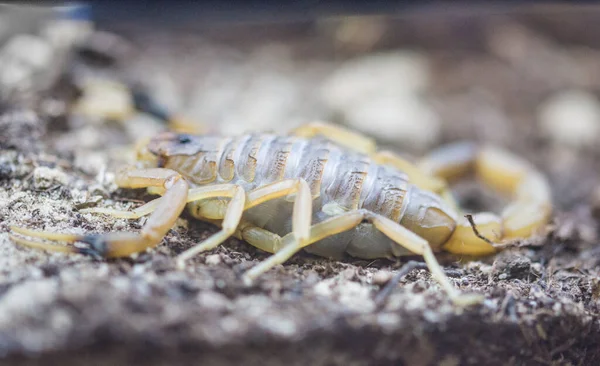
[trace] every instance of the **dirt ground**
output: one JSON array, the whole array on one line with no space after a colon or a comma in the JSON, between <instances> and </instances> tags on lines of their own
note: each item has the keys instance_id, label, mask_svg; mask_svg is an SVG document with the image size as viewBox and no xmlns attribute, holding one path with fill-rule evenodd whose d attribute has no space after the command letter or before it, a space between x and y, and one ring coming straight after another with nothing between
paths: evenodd
<instances>
[{"instance_id":1,"label":"dirt ground","mask_svg":"<svg viewBox=\"0 0 600 366\"><path fill-rule=\"evenodd\" d=\"M13 106L3 109L0 121L0 363L19 365L79 364L102 365L131 364L278 365L397 365L595 365L600 363L600 248L599 244L600 188L600 45L597 10L509 14L420 14L411 18L349 18L296 24L201 27L179 31L118 26L109 29L131 40L140 54L127 71L144 78L164 103L228 135L256 129L282 130L315 118L333 120L374 134L384 146L416 156L445 141L470 140L499 144L526 157L549 177L556 210L544 235L516 242L495 256L473 260L440 253L439 258L454 283L463 291L486 294L484 303L464 310L454 307L423 268L408 273L381 304L375 300L389 279L407 261L346 259L341 262L302 254L262 276L253 286L243 286L239 275L267 255L233 238L217 249L197 256L185 271L176 270L172 257L216 231L214 227L183 216L159 247L131 258L101 261L82 256L42 252L18 247L8 239L9 225L77 233L139 230L145 219L125 220L80 213L81 208L95 206L131 208L151 198L142 191L116 189L112 172L130 156L130 145L139 137L163 129L161 123L139 116L124 124L74 117L67 121ZM474 183L457 186L459 199L471 210L499 207L498 199ZM44 98L47 103L58 103L61 97L56 90Z\"/></svg>"}]
</instances>

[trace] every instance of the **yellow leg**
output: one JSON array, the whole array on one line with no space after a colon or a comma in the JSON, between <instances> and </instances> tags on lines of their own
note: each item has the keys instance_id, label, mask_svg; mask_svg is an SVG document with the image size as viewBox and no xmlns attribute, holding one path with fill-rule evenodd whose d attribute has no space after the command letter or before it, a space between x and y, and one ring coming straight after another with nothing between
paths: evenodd
<instances>
[{"instance_id":1,"label":"yellow leg","mask_svg":"<svg viewBox=\"0 0 600 366\"><path fill-rule=\"evenodd\" d=\"M309 238L303 247L291 241L291 236L287 235L282 238L282 245L281 250L277 251L276 253L247 272L244 277L247 282L250 282L276 265L283 263L305 246L312 244L326 237L334 235L351 229L359 224L365 216L363 211L353 211L340 215L311 226Z\"/></svg>"},{"instance_id":2,"label":"yellow leg","mask_svg":"<svg viewBox=\"0 0 600 366\"><path fill-rule=\"evenodd\" d=\"M433 277L455 302L465 304L480 300L480 296L461 295L444 273L436 259L427 241L395 222L384 217L365 210L357 210L348 212L311 226L309 239L302 245L294 241L287 235L282 238L282 248L273 255L247 272L244 277L248 283L274 266L283 263L304 247L327 237L352 229L365 220L369 221L379 230L399 245L418 255L422 255Z\"/></svg>"},{"instance_id":3,"label":"yellow leg","mask_svg":"<svg viewBox=\"0 0 600 366\"><path fill-rule=\"evenodd\" d=\"M223 229L198 245L181 254L178 265L183 266L185 260L190 258L198 253L215 248L233 234L238 226L243 211L269 200L296 193L299 198L294 206L294 216L293 226L300 242L306 240L312 212L312 201L307 183L303 180L287 180L268 185L249 192L247 200L243 189L236 185L228 184L212 185L189 189L186 202L200 201L215 198L229 198L230 202L220 201L206 201L206 204L198 204L199 211L194 214L208 221L217 222ZM166 197L161 197L131 211L126 211L100 208L85 210L87 212L107 214L118 218L137 218L150 213L157 209ZM261 249L271 252L278 250L277 241L264 242L275 235L264 230L260 232L258 228L250 228L242 231L242 238ZM141 176L149 180L148 171L135 173L136 179L122 176L124 174L131 175L131 172L125 172L118 179L121 185L132 187L140 187L141 183L137 180ZM61 234L54 234L54 240L73 241L81 241L73 236L65 236ZM17 229L27 236L33 234L22 229ZM29 242L29 246L37 246L46 244ZM55 247L64 251L66 247ZM50 234L46 234L45 238L50 239ZM161 193L168 192L161 188ZM158 186L151 186L160 189Z\"/></svg>"},{"instance_id":4,"label":"yellow leg","mask_svg":"<svg viewBox=\"0 0 600 366\"><path fill-rule=\"evenodd\" d=\"M234 198L227 204L224 216L222 212L222 201L215 201L199 202L192 213L196 216L216 220L223 218L221 231L215 234L204 242L190 249L179 255L178 260L179 266L183 266L184 261L201 252L212 249L234 234L239 224L243 211L270 200L283 197L292 194L296 194L292 216L292 228L293 240L302 245L308 240L312 211L312 199L309 186L303 178L295 180L285 180L258 188L248 193L243 199L239 199L235 202L233 191L237 186L227 184L201 187L190 190L189 200L194 201L217 197L225 197L229 194ZM265 249L272 252L278 249L254 241L260 249Z\"/></svg>"},{"instance_id":5,"label":"yellow leg","mask_svg":"<svg viewBox=\"0 0 600 366\"><path fill-rule=\"evenodd\" d=\"M253 226L249 226L240 230L240 239L245 241L255 247L269 253L274 253L282 247L282 240L281 236L264 229L257 227Z\"/></svg>"},{"instance_id":6,"label":"yellow leg","mask_svg":"<svg viewBox=\"0 0 600 366\"><path fill-rule=\"evenodd\" d=\"M221 225L222 229L201 243L196 245L182 253L177 257L178 267L183 268L185 265L185 261L201 252L215 248L232 235L235 231L240 221L243 212L246 199L246 194L241 186L229 184L212 186L206 186L196 189L192 189L188 196L191 201L207 199L207 198L224 197L230 198L225 211Z\"/></svg>"},{"instance_id":7,"label":"yellow leg","mask_svg":"<svg viewBox=\"0 0 600 366\"><path fill-rule=\"evenodd\" d=\"M162 197L151 201L130 211L124 210L119 210L107 208L96 208L82 209L78 212L85 213L104 214L115 218L132 219L136 219L147 215L153 212L158 208L161 201Z\"/></svg>"},{"instance_id":8,"label":"yellow leg","mask_svg":"<svg viewBox=\"0 0 600 366\"><path fill-rule=\"evenodd\" d=\"M133 215L149 211L153 211L139 234L126 232L103 234L79 235L43 232L16 227L11 228L13 232L27 236L63 242L70 244L77 242L88 244L88 247L61 246L29 240L15 235L11 235L12 240L22 245L46 250L85 254L97 257L121 257L136 253L157 245L173 225L185 206L189 187L187 182L176 172L166 169L152 169L132 170L119 173L116 180L119 186L133 188L155 186L162 186L165 190L164 196L143 206L141 210Z\"/></svg>"},{"instance_id":9,"label":"yellow leg","mask_svg":"<svg viewBox=\"0 0 600 366\"><path fill-rule=\"evenodd\" d=\"M117 218L130 219L136 219L147 215L153 212L158 207L162 197L153 200L130 211L126 210L119 210L108 208L92 208L79 210L79 212L86 213L102 214ZM193 188L188 191L188 195L187 202L193 202L201 199L218 197L222 194L226 194L220 197L229 197L227 194L227 189L232 185L223 185L227 187L224 191L219 184L216 186L205 186L200 189L196 188ZM161 196L165 194L167 190L162 187L151 186L147 188L148 192L161 195Z\"/></svg>"},{"instance_id":10,"label":"yellow leg","mask_svg":"<svg viewBox=\"0 0 600 366\"><path fill-rule=\"evenodd\" d=\"M263 251L270 253L274 253L277 249L281 248L281 236L259 227L255 226L251 223L242 220L238 226L233 236L241 240L245 241L249 244ZM208 219L202 218L201 220L208 222L216 226L222 227L222 220Z\"/></svg>"},{"instance_id":11,"label":"yellow leg","mask_svg":"<svg viewBox=\"0 0 600 366\"><path fill-rule=\"evenodd\" d=\"M459 254L482 255L494 253L496 249L477 236L475 230L493 242L499 242L505 239L529 237L549 221L552 209L550 189L547 180L530 164L517 156L498 148L487 146L481 147L468 143L457 143L440 148L419 162L419 166L425 173L451 180L460 178L472 172L484 183L500 193L511 196L513 200L503 211L500 216L489 213L474 215L475 229L465 217L459 221L457 229L444 248L448 251Z\"/></svg>"},{"instance_id":12,"label":"yellow leg","mask_svg":"<svg viewBox=\"0 0 600 366\"><path fill-rule=\"evenodd\" d=\"M147 189L147 193L153 195L160 195L160 196L164 195L165 192L164 189L163 189L159 187L148 187Z\"/></svg>"},{"instance_id":13,"label":"yellow leg","mask_svg":"<svg viewBox=\"0 0 600 366\"><path fill-rule=\"evenodd\" d=\"M307 138L312 138L320 135L336 143L352 150L367 154L373 153L376 149L376 145L374 140L361 134L354 132L343 127L328 123L322 122L313 122L301 126L290 132L294 135Z\"/></svg>"},{"instance_id":14,"label":"yellow leg","mask_svg":"<svg viewBox=\"0 0 600 366\"><path fill-rule=\"evenodd\" d=\"M270 253L274 253L277 249L281 248L281 236L259 227L257 227L252 224L242 220L232 236L236 237L237 239L245 241L249 244L263 251ZM201 220L212 224L219 227L222 227L222 220L208 219L202 218Z\"/></svg>"},{"instance_id":15,"label":"yellow leg","mask_svg":"<svg viewBox=\"0 0 600 366\"><path fill-rule=\"evenodd\" d=\"M292 231L295 241L300 245L304 245L308 239L310 233L310 229L312 214L312 199L310 188L307 182L303 179L298 179L294 180L285 180L258 188L248 194L249 201L246 209L256 206L264 202L292 194L296 194L292 215Z\"/></svg>"}]
</instances>

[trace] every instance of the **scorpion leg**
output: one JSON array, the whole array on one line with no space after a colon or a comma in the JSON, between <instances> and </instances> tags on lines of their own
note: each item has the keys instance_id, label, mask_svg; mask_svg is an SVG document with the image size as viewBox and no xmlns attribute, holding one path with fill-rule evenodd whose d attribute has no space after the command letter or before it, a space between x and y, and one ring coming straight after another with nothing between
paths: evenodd
<instances>
[{"instance_id":1,"label":"scorpion leg","mask_svg":"<svg viewBox=\"0 0 600 366\"><path fill-rule=\"evenodd\" d=\"M276 265L283 263L304 247L330 236L352 229L365 220L369 221L379 230L396 243L406 248L417 255L422 255L433 277L448 294L453 301L462 304L469 304L480 300L480 296L466 295L461 295L444 273L427 241L414 233L395 222L382 216L366 210L355 210L331 218L311 226L309 239L304 243L294 242L290 233L282 238L282 248L273 255L250 270L244 276L246 281L250 282Z\"/></svg>"},{"instance_id":2,"label":"scorpion leg","mask_svg":"<svg viewBox=\"0 0 600 366\"><path fill-rule=\"evenodd\" d=\"M242 186L231 184L219 184L221 185L205 186L192 189L188 195L188 201L204 200L210 198L230 198L230 200L226 205L225 213L222 212L222 206L206 205L202 216L205 216L210 219L222 219L220 231L214 234L204 241L190 248L178 255L177 259L178 267L182 268L185 267L185 261L191 258L201 252L215 248L236 232L236 229L239 225L246 201L246 194ZM216 212L207 212L206 207L210 209L216 210ZM202 208L203 206L196 206Z\"/></svg>"},{"instance_id":3,"label":"scorpion leg","mask_svg":"<svg viewBox=\"0 0 600 366\"><path fill-rule=\"evenodd\" d=\"M292 134L301 137L312 138L320 135L336 143L356 151L367 154L372 153L376 151L376 145L373 139L340 126L324 122L312 122L301 126L291 131Z\"/></svg>"},{"instance_id":4,"label":"scorpion leg","mask_svg":"<svg viewBox=\"0 0 600 366\"><path fill-rule=\"evenodd\" d=\"M245 241L253 246L266 252L273 253L282 246L282 238L281 236L264 229L257 227L253 226L249 226L241 230L240 235L240 239Z\"/></svg>"},{"instance_id":5,"label":"scorpion leg","mask_svg":"<svg viewBox=\"0 0 600 366\"><path fill-rule=\"evenodd\" d=\"M149 202L130 211L128 210L120 210L102 207L96 208L81 209L79 212L86 213L102 214L111 216L116 218L131 219L136 219L147 215L153 212L157 207L162 198L162 196ZM193 188L188 191L188 197L187 202L197 201L205 198L224 197L230 197L226 194L221 196L223 189L218 186L207 186L199 189L197 188ZM151 186L146 188L149 194L164 195L166 191L165 187ZM226 185L224 186L228 187L231 185Z\"/></svg>"},{"instance_id":6,"label":"scorpion leg","mask_svg":"<svg viewBox=\"0 0 600 366\"><path fill-rule=\"evenodd\" d=\"M194 216L214 220L224 219L221 223L222 230L200 244L185 251L177 257L181 267L184 261L201 252L214 248L236 232L239 225L243 211L270 200L296 193L293 210L292 221L293 239L302 245L308 238L312 212L312 199L309 186L303 178L295 180L286 180L270 184L256 189L241 197L235 198L233 191L238 188L242 192L241 187L233 185L221 185L227 190L226 186L230 186L230 194L233 198L227 206L226 213L222 215L223 201L212 201L202 202L195 206ZM250 244L269 252L273 252L279 249L276 245L277 241L271 241L272 237L264 235L266 233L254 230L245 234L251 239ZM215 186L206 186L190 190L189 201L194 200L227 196L224 194L215 194Z\"/></svg>"},{"instance_id":7,"label":"scorpion leg","mask_svg":"<svg viewBox=\"0 0 600 366\"><path fill-rule=\"evenodd\" d=\"M156 199L151 201L130 211L126 210L119 210L108 208L96 208L82 209L78 211L82 213L87 213L102 214L111 216L116 218L131 219L136 219L147 215L153 212L158 208L161 198Z\"/></svg>"},{"instance_id":8,"label":"scorpion leg","mask_svg":"<svg viewBox=\"0 0 600 366\"><path fill-rule=\"evenodd\" d=\"M292 216L292 231L290 239L300 246L304 246L310 235L310 228L312 216L312 199L310 187L304 179L296 179L294 180L285 180L260 187L250 192L248 196L248 200L247 209L268 201L288 195L295 194ZM250 240L248 242L258 248L273 253L278 251L281 247L281 241L278 240L267 231L254 230L250 231L242 231L242 236Z\"/></svg>"},{"instance_id":9,"label":"scorpion leg","mask_svg":"<svg viewBox=\"0 0 600 366\"><path fill-rule=\"evenodd\" d=\"M483 213L473 216L477 230L488 238L495 234L497 240L529 237L548 222L552 209L550 189L547 180L532 165L515 155L501 149L489 146L480 147L471 143L456 143L438 149L421 161L418 165L426 172L445 179L454 180L472 172L486 185L501 193L512 197L513 201L504 209L500 216L489 213ZM467 218L462 218L455 233L443 249L454 253L479 255L495 253L495 248L477 236Z\"/></svg>"},{"instance_id":10,"label":"scorpion leg","mask_svg":"<svg viewBox=\"0 0 600 366\"><path fill-rule=\"evenodd\" d=\"M250 282L276 265L284 263L286 261L305 246L312 244L320 240L354 228L362 221L365 216L365 211L362 210L358 211L351 211L331 218L311 226L308 240L302 245L291 241L293 237L289 234L282 238L281 249L273 255L245 273L244 277L247 282Z\"/></svg>"},{"instance_id":11,"label":"scorpion leg","mask_svg":"<svg viewBox=\"0 0 600 366\"><path fill-rule=\"evenodd\" d=\"M233 236L240 240L245 241L255 247L266 252L273 253L277 249L281 247L281 242L282 238L279 235L262 228L255 226L247 221L242 220L238 226ZM208 222L216 226L222 226L222 220L199 218L203 221Z\"/></svg>"},{"instance_id":12,"label":"scorpion leg","mask_svg":"<svg viewBox=\"0 0 600 366\"><path fill-rule=\"evenodd\" d=\"M214 248L227 238L230 231L235 229L237 225L235 221L236 210L239 210L239 206L243 208L244 204L245 196L242 188L236 185L228 184L223 184L189 189L186 202L191 202L211 198L223 197L232 198L231 203L226 211L224 220L219 220L219 226L223 227L222 231L214 235L199 245L185 252L191 256L196 253L189 253L192 249L202 251ZM125 211L102 208L97 208L85 210L85 212L98 213L110 215L114 217L125 218L137 218L145 215L151 212L157 207L159 203L165 197L161 197L145 204L132 211Z\"/></svg>"},{"instance_id":13,"label":"scorpion leg","mask_svg":"<svg viewBox=\"0 0 600 366\"><path fill-rule=\"evenodd\" d=\"M12 240L19 244L46 250L85 254L97 257L121 257L136 253L159 244L162 239L173 225L185 206L189 187L187 182L177 173L168 169L157 168L153 169L132 170L120 172L116 179L118 185L122 187L137 188L152 186L163 186L166 190L164 195L161 199L151 202L154 210L139 234L125 232L115 233L82 235L55 233L37 231L16 227L11 228L13 232L23 235L56 241L62 241L71 244L78 242L88 244L88 247L62 246L38 242L11 235Z\"/></svg>"}]
</instances>

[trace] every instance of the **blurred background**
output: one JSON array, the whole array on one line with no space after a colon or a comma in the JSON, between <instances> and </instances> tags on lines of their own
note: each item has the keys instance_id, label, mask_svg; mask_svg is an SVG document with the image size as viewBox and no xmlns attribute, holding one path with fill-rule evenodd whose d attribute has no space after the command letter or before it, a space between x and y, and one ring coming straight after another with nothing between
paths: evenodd
<instances>
[{"instance_id":1,"label":"blurred background","mask_svg":"<svg viewBox=\"0 0 600 366\"><path fill-rule=\"evenodd\" d=\"M536 2L431 2L391 6L388 2L295 1L293 5L266 2L237 4L154 2L144 8L134 2L94 1L66 6L0 6L0 311L0 350L5 354L54 352L61 361L72 361L71 350L82 344L112 343L116 354L129 353L134 345L147 360L158 350L181 344L202 356L207 344L227 359L246 357L246 352L231 352L232 346L249 345L246 349L267 354L289 355L269 342L283 339L306 347L293 356L319 357L312 349L333 347L329 336L338 335L345 355L384 338L388 353L373 346L373 354L411 364L427 364L411 358L444 352L453 357L446 364L468 364L463 360L491 365L507 355L543 356L545 364L569 359L578 364L597 364L598 325L567 326L565 309L584 309L571 318L598 318L600 214L600 6L583 4L540 4ZM206 237L214 227L183 218L169 234L168 242L148 255L106 262L20 249L8 240L8 223L67 232L137 231L144 220L116 220L78 213L79 208L103 204L128 209L151 199L143 193L117 189L110 174L131 157L132 146L138 139L172 127L170 115L187 122L183 127L205 133L236 135L251 131L284 132L305 122L325 119L374 136L381 146L415 158L446 142L466 140L500 145L530 160L550 179L556 208L549 233L496 256L458 265L455 257L443 262L457 268L464 289L487 293L486 305L448 325L438 316L449 308L440 305L440 294L425 272L409 278L396 292L402 298L383 313L375 313L372 297L381 286L375 282L377 270L396 270L401 262L345 260L341 262L299 255L253 289L242 288L237 276L251 261L266 255L234 239L198 261L192 272L176 271L168 265L175 254ZM456 187L463 204L472 209L496 207L500 203L479 186ZM424 343L405 341L414 333L417 340L433 328L441 331ZM99 358L110 354L100 347ZM372 353L359 354L368 361Z\"/></svg>"},{"instance_id":2,"label":"blurred background","mask_svg":"<svg viewBox=\"0 0 600 366\"><path fill-rule=\"evenodd\" d=\"M556 199L566 208L591 193L597 178L595 164L600 133L600 27L597 22L600 6L570 6L561 4L492 6L431 4L419 6L392 7L386 3L363 6L333 2L328 6L300 2L297 6L249 5L229 8L210 3L165 8L166 3L140 9L116 2L91 2L87 4L47 7L1 6L0 15L2 102L8 106L25 105L45 120L55 149L77 155L102 147L127 144L139 136L152 135L166 126L151 115L131 113L133 99L123 88L133 86L154 98L161 108L179 114L202 130L231 135L251 131L285 131L307 121L324 120L337 122L376 137L382 145L416 156L443 142L471 139L504 145L525 155L545 170L561 192ZM118 119L127 121L117 126L104 122ZM93 163L85 169L94 173Z\"/></svg>"}]
</instances>

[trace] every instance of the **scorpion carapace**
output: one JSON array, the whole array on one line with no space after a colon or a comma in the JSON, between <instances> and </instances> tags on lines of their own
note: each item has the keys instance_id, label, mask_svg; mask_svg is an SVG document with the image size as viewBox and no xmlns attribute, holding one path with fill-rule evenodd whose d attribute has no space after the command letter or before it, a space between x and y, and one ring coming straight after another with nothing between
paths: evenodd
<instances>
[{"instance_id":1,"label":"scorpion carapace","mask_svg":"<svg viewBox=\"0 0 600 366\"><path fill-rule=\"evenodd\" d=\"M217 224L222 230L179 255L178 262L182 267L185 261L198 253L214 248L233 235L273 255L244 274L246 280L251 280L278 264L282 263L302 249L321 256L337 258L346 253L359 258L375 258L417 254L423 256L434 277L454 300L464 299L444 274L433 253L440 250L471 255L491 254L496 251L490 240L496 243L508 238L527 237L546 224L551 214L550 190L544 177L525 161L500 149L461 143L441 148L415 164L389 152L377 152L373 140L340 127L323 123L313 123L298 128L289 135L254 134L237 137L204 136L164 133L138 146L138 167L117 173L116 182L120 187L133 188L148 187L150 192L163 195L130 212L96 207L85 211L129 218L151 214L140 233L119 233L82 236L41 232L13 227L13 231L25 235L73 243L77 241L87 243L89 247L57 246L12 235L17 243L38 248L113 257L125 256L158 245L186 205L194 217ZM446 182L474 171L483 182L503 193L511 195L515 200L500 214L480 213L473 216L473 225L461 215Z\"/></svg>"}]
</instances>

